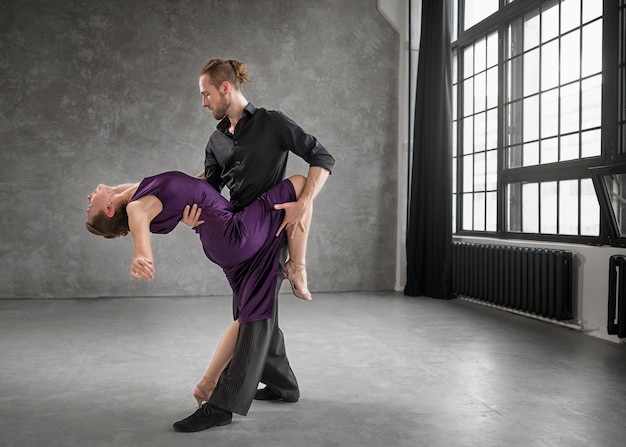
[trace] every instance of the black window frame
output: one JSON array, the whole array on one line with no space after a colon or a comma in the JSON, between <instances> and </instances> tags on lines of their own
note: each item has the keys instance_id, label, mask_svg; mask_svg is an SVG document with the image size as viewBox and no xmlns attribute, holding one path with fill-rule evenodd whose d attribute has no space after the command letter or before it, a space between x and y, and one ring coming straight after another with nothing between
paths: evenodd
<instances>
[{"instance_id":1,"label":"black window frame","mask_svg":"<svg viewBox=\"0 0 626 447\"><path fill-rule=\"evenodd\" d=\"M504 162L505 157L504 144L505 62L506 58L504 45L508 24L534 10L548 4L554 0L500 0L500 7L498 11L467 30L462 29L462 21L465 0L457 0L456 38L451 47L456 57L457 73L453 74L457 80L456 109L456 161L455 221L453 225L457 236L495 237L501 239L514 239L594 245L626 246L626 237L619 237L611 229L611 222L607 219L606 200L598 196L600 208L600 227L598 236L526 233L505 230L507 208L504 202L506 198L505 190L511 182L539 182L582 179L592 179L598 195L597 177L592 169L602 166L612 172L626 170L626 59L626 0L603 0L602 31L602 76L601 155L587 158L540 165L506 169ZM477 231L463 230L463 150L462 110L463 102L463 75L463 48L494 32L498 31L498 127L497 218L496 231Z\"/></svg>"}]
</instances>

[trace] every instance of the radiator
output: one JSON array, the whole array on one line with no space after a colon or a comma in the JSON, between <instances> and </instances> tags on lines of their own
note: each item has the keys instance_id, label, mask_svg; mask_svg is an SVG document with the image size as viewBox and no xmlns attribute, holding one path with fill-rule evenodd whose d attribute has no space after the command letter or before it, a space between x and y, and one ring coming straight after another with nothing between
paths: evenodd
<instances>
[{"instance_id":1,"label":"radiator","mask_svg":"<svg viewBox=\"0 0 626 447\"><path fill-rule=\"evenodd\" d=\"M621 338L626 337L626 256L619 255L615 255L610 257L609 272L609 286L608 309L608 323L607 328L608 334L617 335Z\"/></svg>"},{"instance_id":2,"label":"radiator","mask_svg":"<svg viewBox=\"0 0 626 447\"><path fill-rule=\"evenodd\" d=\"M572 255L571 251L496 245L487 245L453 241L453 293L508 308L555 320L569 320L573 318L572 311Z\"/></svg>"}]
</instances>

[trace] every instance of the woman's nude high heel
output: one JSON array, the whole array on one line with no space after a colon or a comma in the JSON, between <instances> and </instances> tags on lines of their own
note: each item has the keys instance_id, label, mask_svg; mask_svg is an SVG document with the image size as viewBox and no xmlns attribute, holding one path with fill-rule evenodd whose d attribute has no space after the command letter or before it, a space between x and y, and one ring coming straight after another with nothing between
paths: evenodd
<instances>
[{"instance_id":1,"label":"woman's nude high heel","mask_svg":"<svg viewBox=\"0 0 626 447\"><path fill-rule=\"evenodd\" d=\"M292 293L299 298L308 301L312 300L311 294L306 287L306 274L305 265L296 263L289 259L285 264L283 272L284 276L290 283L292 289Z\"/></svg>"}]
</instances>

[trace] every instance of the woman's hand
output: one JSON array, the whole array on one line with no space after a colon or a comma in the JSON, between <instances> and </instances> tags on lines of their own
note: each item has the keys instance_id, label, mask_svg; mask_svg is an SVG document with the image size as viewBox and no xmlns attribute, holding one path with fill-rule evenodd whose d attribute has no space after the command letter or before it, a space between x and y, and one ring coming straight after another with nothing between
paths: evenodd
<instances>
[{"instance_id":1,"label":"woman's hand","mask_svg":"<svg viewBox=\"0 0 626 447\"><path fill-rule=\"evenodd\" d=\"M131 276L137 281L142 277L146 280L150 280L154 278L154 271L153 260L149 259L145 257L138 257L136 256L133 260L130 269Z\"/></svg>"}]
</instances>

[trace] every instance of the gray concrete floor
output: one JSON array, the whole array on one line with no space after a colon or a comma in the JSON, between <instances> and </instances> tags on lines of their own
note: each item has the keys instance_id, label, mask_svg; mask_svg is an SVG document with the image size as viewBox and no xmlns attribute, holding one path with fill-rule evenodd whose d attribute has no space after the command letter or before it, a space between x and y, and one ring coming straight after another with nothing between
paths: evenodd
<instances>
[{"instance_id":1,"label":"gray concrete floor","mask_svg":"<svg viewBox=\"0 0 626 447\"><path fill-rule=\"evenodd\" d=\"M300 382L302 397L299 403L254 402L247 417L235 416L231 425L193 434L174 433L170 424L194 412L195 406L191 393L230 318L230 297L72 300L0 300L0 446L170 446L378 446L623 446L626 435L626 346L592 338L573 330L461 300L446 301L406 297L398 293L316 294L309 304L286 294L280 296L280 318L292 366Z\"/></svg>"}]
</instances>

